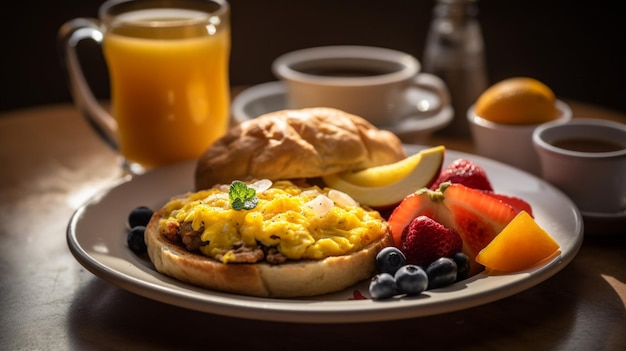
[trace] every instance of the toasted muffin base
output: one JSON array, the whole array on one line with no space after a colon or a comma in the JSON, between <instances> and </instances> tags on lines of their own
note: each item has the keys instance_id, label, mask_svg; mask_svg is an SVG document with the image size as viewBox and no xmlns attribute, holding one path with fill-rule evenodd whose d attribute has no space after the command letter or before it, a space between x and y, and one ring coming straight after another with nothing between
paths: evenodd
<instances>
[{"instance_id":1,"label":"toasted muffin base","mask_svg":"<svg viewBox=\"0 0 626 351\"><path fill-rule=\"evenodd\" d=\"M330 257L320 260L307 260L289 261L283 264L255 263L232 263L226 264L206 256L190 252L183 247L166 239L159 231L159 220L163 216L163 211L157 211L153 216L145 231L145 239L148 249L148 254L157 271L178 280L209 289L225 292L252 296L281 298L314 296L339 291L371 277L375 274L375 256L382 248L392 245L393 241L388 231L378 239L359 251L347 255Z\"/></svg>"}]
</instances>

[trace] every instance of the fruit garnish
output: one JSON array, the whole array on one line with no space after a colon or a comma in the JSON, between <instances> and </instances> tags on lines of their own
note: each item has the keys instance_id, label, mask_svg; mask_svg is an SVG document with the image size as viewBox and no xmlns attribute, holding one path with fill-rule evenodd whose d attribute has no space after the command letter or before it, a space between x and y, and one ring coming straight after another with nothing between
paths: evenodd
<instances>
[{"instance_id":1,"label":"fruit garnish","mask_svg":"<svg viewBox=\"0 0 626 351\"><path fill-rule=\"evenodd\" d=\"M357 172L348 172L324 176L323 181L327 186L343 192L349 195L360 204L372 207L385 207L399 203L405 197L416 190L427 186L438 176L442 166L445 152L445 146L438 146L423 150L405 159L393 164L370 168Z\"/></svg>"},{"instance_id":2,"label":"fruit garnish","mask_svg":"<svg viewBox=\"0 0 626 351\"><path fill-rule=\"evenodd\" d=\"M367 300L368 298L362 294L359 290L354 290L353 293L352 297L349 298L349 300Z\"/></svg>"},{"instance_id":3,"label":"fruit garnish","mask_svg":"<svg viewBox=\"0 0 626 351\"><path fill-rule=\"evenodd\" d=\"M410 222L410 224L404 228L401 239L400 250L404 253L407 263L426 267L431 263L441 257L450 257L454 254L461 251L463 247L463 242L460 236L455 229L445 227L431 218L426 216L418 216Z\"/></svg>"},{"instance_id":4,"label":"fruit garnish","mask_svg":"<svg viewBox=\"0 0 626 351\"><path fill-rule=\"evenodd\" d=\"M434 289L442 287L447 286L453 283L457 280L457 267L456 263L453 259L446 257L442 257L429 264L426 269L426 273L428 277L428 289Z\"/></svg>"},{"instance_id":5,"label":"fruit garnish","mask_svg":"<svg viewBox=\"0 0 626 351\"><path fill-rule=\"evenodd\" d=\"M142 254L147 252L147 247L144 239L146 227L144 226L135 226L129 230L127 234L127 244L129 249L133 252L137 254Z\"/></svg>"},{"instance_id":6,"label":"fruit garnish","mask_svg":"<svg viewBox=\"0 0 626 351\"><path fill-rule=\"evenodd\" d=\"M454 254L453 253L452 258L457 266L457 281L463 280L467 278L469 274L470 268L470 264L469 259L466 254L465 254L461 252L458 252Z\"/></svg>"},{"instance_id":7,"label":"fruit garnish","mask_svg":"<svg viewBox=\"0 0 626 351\"><path fill-rule=\"evenodd\" d=\"M446 151L444 146L437 146L435 147L426 149L421 151L395 163L391 164L368 168L357 172L345 172L338 176L347 182L358 186L373 187L381 187L398 181L406 177L423 162L423 157L429 157L430 154L442 154Z\"/></svg>"},{"instance_id":8,"label":"fruit garnish","mask_svg":"<svg viewBox=\"0 0 626 351\"><path fill-rule=\"evenodd\" d=\"M236 210L241 210L243 209L248 210L253 209L258 204L258 199L256 195L256 190L253 188L248 186L243 182L239 181L235 181L230 185L229 192L229 199L230 199L232 208Z\"/></svg>"},{"instance_id":9,"label":"fruit garnish","mask_svg":"<svg viewBox=\"0 0 626 351\"><path fill-rule=\"evenodd\" d=\"M485 247L519 212L513 207L478 190L467 187L461 184L452 184L446 181L435 191L425 188L407 196L392 213L389 219L390 229L396 245L400 245L402 241L402 233L412 220L418 216L423 215L427 216L447 227L455 229L463 240L463 252L470 258L470 275L474 275L482 269L481 265L476 264L474 259L477 253Z\"/></svg>"},{"instance_id":10,"label":"fruit garnish","mask_svg":"<svg viewBox=\"0 0 626 351\"><path fill-rule=\"evenodd\" d=\"M484 169L472 161L465 159L457 159L451 163L441 171L440 175L430 187L431 190L435 190L439 188L440 184L444 182L459 183L471 188L490 191L494 191Z\"/></svg>"},{"instance_id":11,"label":"fruit garnish","mask_svg":"<svg viewBox=\"0 0 626 351\"><path fill-rule=\"evenodd\" d=\"M132 209L129 213L127 220L129 228L126 240L128 247L132 252L139 255L147 252L147 247L144 240L146 228L154 212L153 210L146 206L139 206Z\"/></svg>"},{"instance_id":12,"label":"fruit garnish","mask_svg":"<svg viewBox=\"0 0 626 351\"><path fill-rule=\"evenodd\" d=\"M397 286L395 281L394 276L388 273L379 273L374 276L370 282L369 289L370 296L374 299L385 299L390 298L397 294Z\"/></svg>"},{"instance_id":13,"label":"fruit garnish","mask_svg":"<svg viewBox=\"0 0 626 351\"><path fill-rule=\"evenodd\" d=\"M556 98L552 90L543 83L535 79L526 77L513 77L501 81L491 86L480 95L475 106L475 113L480 117L496 123L509 124L536 124L546 122L554 119L558 116L558 111L556 107Z\"/></svg>"},{"instance_id":14,"label":"fruit garnish","mask_svg":"<svg viewBox=\"0 0 626 351\"><path fill-rule=\"evenodd\" d=\"M369 290L372 298L376 300L392 298L397 295L418 295L427 289L443 287L466 278L469 270L469 258L463 252L457 252L448 257L443 257L433 261L427 266L421 266L407 263L403 253L396 247L391 246L384 249L376 258L377 275L370 280Z\"/></svg>"},{"instance_id":15,"label":"fruit garnish","mask_svg":"<svg viewBox=\"0 0 626 351\"><path fill-rule=\"evenodd\" d=\"M532 209L529 203L522 199L517 197L502 194L494 192L491 183L488 178L485 170L480 166L472 161L460 158L454 161L444 168L437 179L430 187L431 190L437 190L442 182L459 183L471 188L482 190L487 194L508 204L519 210L524 210L532 215Z\"/></svg>"},{"instance_id":16,"label":"fruit garnish","mask_svg":"<svg viewBox=\"0 0 626 351\"><path fill-rule=\"evenodd\" d=\"M518 197L498 193L486 191L483 193L508 204L514 208L519 212L523 210L527 212L529 215L533 216L532 208L530 204L524 200Z\"/></svg>"},{"instance_id":17,"label":"fruit garnish","mask_svg":"<svg viewBox=\"0 0 626 351\"><path fill-rule=\"evenodd\" d=\"M475 260L489 270L507 273L524 270L532 267L552 256L559 251L560 247L558 243L542 228L537 223L527 212L522 211L484 248L478 252Z\"/></svg>"},{"instance_id":18,"label":"fruit garnish","mask_svg":"<svg viewBox=\"0 0 626 351\"><path fill-rule=\"evenodd\" d=\"M395 273L394 278L399 292L409 295L418 295L428 288L429 279L425 270L421 267L416 265L410 264L403 266Z\"/></svg>"},{"instance_id":19,"label":"fruit garnish","mask_svg":"<svg viewBox=\"0 0 626 351\"><path fill-rule=\"evenodd\" d=\"M128 216L128 223L130 229L137 226L147 226L154 212L153 210L146 206L140 206L133 208L130 212Z\"/></svg>"},{"instance_id":20,"label":"fruit garnish","mask_svg":"<svg viewBox=\"0 0 626 351\"><path fill-rule=\"evenodd\" d=\"M388 273L394 275L398 269L406 264L406 258L402 251L396 247L392 246L389 246L382 249L376 256L375 261L375 265L378 273Z\"/></svg>"}]
</instances>

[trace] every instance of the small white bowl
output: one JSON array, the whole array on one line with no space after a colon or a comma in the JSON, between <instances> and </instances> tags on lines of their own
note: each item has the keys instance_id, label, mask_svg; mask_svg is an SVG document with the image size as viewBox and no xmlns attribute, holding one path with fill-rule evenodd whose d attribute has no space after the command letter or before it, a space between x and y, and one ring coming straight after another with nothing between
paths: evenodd
<instances>
[{"instance_id":1,"label":"small white bowl","mask_svg":"<svg viewBox=\"0 0 626 351\"><path fill-rule=\"evenodd\" d=\"M533 134L533 141L541 162L542 177L559 188L571 198L583 214L594 215L602 214L609 215L626 215L626 124L605 120L577 118L566 123L546 123L537 128ZM596 143L601 142L613 144L616 148L591 150L587 145L583 150L582 144L589 145L590 142ZM570 141L569 145L562 144L566 139ZM577 146L571 146L572 141L576 141Z\"/></svg>"},{"instance_id":2,"label":"small white bowl","mask_svg":"<svg viewBox=\"0 0 626 351\"><path fill-rule=\"evenodd\" d=\"M468 110L467 115L474 144L476 153L489 158L506 163L535 175L540 175L541 170L539 158L533 146L532 133L541 124L523 125L515 125L495 123L482 118L476 115L474 111L474 104ZM558 118L547 123L563 123L572 119L572 112L569 106L562 101L556 100L556 106L559 112Z\"/></svg>"}]
</instances>

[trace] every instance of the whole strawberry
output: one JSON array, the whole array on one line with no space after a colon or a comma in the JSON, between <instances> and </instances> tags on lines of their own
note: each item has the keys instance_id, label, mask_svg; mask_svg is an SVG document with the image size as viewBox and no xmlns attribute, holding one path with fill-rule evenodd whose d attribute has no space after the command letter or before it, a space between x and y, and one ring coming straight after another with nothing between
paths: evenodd
<instances>
[{"instance_id":1,"label":"whole strawberry","mask_svg":"<svg viewBox=\"0 0 626 351\"><path fill-rule=\"evenodd\" d=\"M468 187L480 190L493 191L492 185L488 179L484 169L471 161L464 159L457 159L441 171L440 175L430 187L431 190L435 190L439 188L440 184L444 182L459 183Z\"/></svg>"},{"instance_id":2,"label":"whole strawberry","mask_svg":"<svg viewBox=\"0 0 626 351\"><path fill-rule=\"evenodd\" d=\"M427 216L422 215L415 218L410 223L402 232L402 237L400 246L400 250L405 254L407 263L425 267L440 257L450 257L454 254L462 251L463 241L460 235L454 229L445 227L441 224Z\"/></svg>"}]
</instances>

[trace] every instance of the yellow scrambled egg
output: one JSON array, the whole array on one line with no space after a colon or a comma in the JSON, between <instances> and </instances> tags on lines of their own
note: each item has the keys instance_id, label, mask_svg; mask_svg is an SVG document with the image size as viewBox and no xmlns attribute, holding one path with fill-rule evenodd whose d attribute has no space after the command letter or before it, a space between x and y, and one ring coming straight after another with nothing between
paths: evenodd
<instances>
[{"instance_id":1,"label":"yellow scrambled egg","mask_svg":"<svg viewBox=\"0 0 626 351\"><path fill-rule=\"evenodd\" d=\"M317 187L301 188L288 181L280 181L272 184L270 188L256 193L259 202L252 210L234 210L228 195L228 187L220 187L188 194L181 198L172 200L165 206L169 217L161 220L160 227L162 231L174 224L179 225L190 223L193 230L201 233L201 240L206 244L200 248L202 253L211 257L219 256L224 263L232 261L231 255L226 254L235 244L242 243L250 247L261 245L268 247L276 247L278 251L289 259L321 259L331 256L342 255L357 251L384 234L387 229L387 225L378 212L360 207L356 202L338 200L332 190Z\"/></svg>"}]
</instances>

